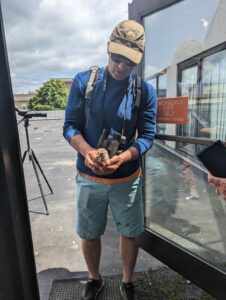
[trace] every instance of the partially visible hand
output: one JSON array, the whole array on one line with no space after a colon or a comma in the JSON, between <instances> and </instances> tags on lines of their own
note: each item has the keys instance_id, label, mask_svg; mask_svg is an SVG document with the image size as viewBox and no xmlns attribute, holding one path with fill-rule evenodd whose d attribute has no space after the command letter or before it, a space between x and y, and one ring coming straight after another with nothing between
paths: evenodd
<instances>
[{"instance_id":1,"label":"partially visible hand","mask_svg":"<svg viewBox=\"0 0 226 300\"><path fill-rule=\"evenodd\" d=\"M95 148L88 150L85 155L85 165L91 169L92 169L93 172L98 175L108 175L114 173L120 166L124 161L123 160L121 157L116 155L111 158L112 159L108 159L101 161L102 160L97 160L98 153L98 149L93 149Z\"/></svg>"},{"instance_id":2,"label":"partially visible hand","mask_svg":"<svg viewBox=\"0 0 226 300\"><path fill-rule=\"evenodd\" d=\"M212 174L208 173L208 181L211 185L215 186L216 190L217 193L222 196L225 201L226 199L226 178L222 178L213 176Z\"/></svg>"},{"instance_id":3,"label":"partially visible hand","mask_svg":"<svg viewBox=\"0 0 226 300\"><path fill-rule=\"evenodd\" d=\"M220 196L221 195L225 201L226 199L226 183L223 183L216 189Z\"/></svg>"},{"instance_id":4,"label":"partially visible hand","mask_svg":"<svg viewBox=\"0 0 226 300\"><path fill-rule=\"evenodd\" d=\"M212 185L216 186L217 187L221 186L222 184L226 184L226 178L222 178L214 176L210 173L208 173L208 182Z\"/></svg>"},{"instance_id":5,"label":"partially visible hand","mask_svg":"<svg viewBox=\"0 0 226 300\"><path fill-rule=\"evenodd\" d=\"M103 174L105 174L105 175L114 173L121 165L124 161L123 160L120 156L116 155L114 156L110 159L105 161L104 165L102 165Z\"/></svg>"},{"instance_id":6,"label":"partially visible hand","mask_svg":"<svg viewBox=\"0 0 226 300\"><path fill-rule=\"evenodd\" d=\"M88 168L92 169L92 171L100 175L104 174L103 173L102 170L102 166L100 165L96 159L98 154L98 149L92 148L86 152L84 158L85 156L85 164Z\"/></svg>"}]
</instances>

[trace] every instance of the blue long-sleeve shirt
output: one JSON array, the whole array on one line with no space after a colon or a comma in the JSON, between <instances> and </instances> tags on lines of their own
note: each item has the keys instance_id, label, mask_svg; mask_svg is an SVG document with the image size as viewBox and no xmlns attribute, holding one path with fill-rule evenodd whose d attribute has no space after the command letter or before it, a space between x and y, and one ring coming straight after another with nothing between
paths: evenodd
<instances>
[{"instance_id":1,"label":"blue long-sleeve shirt","mask_svg":"<svg viewBox=\"0 0 226 300\"><path fill-rule=\"evenodd\" d=\"M142 82L142 93L139 110L134 109L133 88L133 81L136 75L132 74L124 80L116 80L109 74L105 68L101 68L98 75L98 79L89 104L85 98L86 87L89 79L89 71L81 72L76 75L73 81L68 100L65 112L65 121L63 130L63 134L66 140L70 143L73 136L80 134L84 137L88 144L95 148L104 128L109 133L111 129L120 133L124 130L124 134L126 137L126 143L124 150L132 146L136 148L141 156L151 148L155 134L156 124L156 114L157 100L156 93L153 87L143 79ZM77 169L82 172L95 177L114 178L122 178L130 175L136 171L140 165L140 160L138 159L122 164L117 171L109 175L99 176L93 173L91 169L85 166L84 161L84 157L78 152L77 163ZM131 141L137 128L138 134L136 140L132 142ZM87 122L87 115L89 115L88 120L88 126L86 126Z\"/></svg>"}]
</instances>

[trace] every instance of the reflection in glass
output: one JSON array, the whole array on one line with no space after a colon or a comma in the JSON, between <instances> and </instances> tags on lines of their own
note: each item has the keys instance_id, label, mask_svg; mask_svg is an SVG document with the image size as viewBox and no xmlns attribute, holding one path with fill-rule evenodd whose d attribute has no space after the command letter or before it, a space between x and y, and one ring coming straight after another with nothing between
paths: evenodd
<instances>
[{"instance_id":1,"label":"reflection in glass","mask_svg":"<svg viewBox=\"0 0 226 300\"><path fill-rule=\"evenodd\" d=\"M197 100L198 94L197 80L198 74L198 68L199 67L195 66L189 68L182 71L182 80L180 85L181 91L181 95L184 96L188 96L188 120L189 120L188 124L180 125L178 127L178 131L179 135L191 137L195 137L196 135L197 127L199 122L204 122L199 118L198 113L198 104ZM182 146L186 153L190 153L191 155L195 154L196 145L190 144L188 145L182 145Z\"/></svg>"},{"instance_id":2,"label":"reflection in glass","mask_svg":"<svg viewBox=\"0 0 226 300\"><path fill-rule=\"evenodd\" d=\"M145 17L144 18L144 23L146 35L146 42L144 60L144 77L147 78L167 68L168 66L173 65L224 41L225 39L225 31L224 33L225 24L223 20L226 20L223 15L226 5L226 1L212 0L185 0ZM222 20L220 24L218 24L218 20Z\"/></svg>"},{"instance_id":3,"label":"reflection in glass","mask_svg":"<svg viewBox=\"0 0 226 300\"><path fill-rule=\"evenodd\" d=\"M187 250L191 251L205 260L226 271L226 202L221 199L215 192L214 188L208 184L206 175L201 168L179 150L177 143L171 143L170 147L160 142L155 142L155 146L146 154L145 191L146 198L145 204L146 228L156 232L169 239Z\"/></svg>"},{"instance_id":4,"label":"reflection in glass","mask_svg":"<svg viewBox=\"0 0 226 300\"><path fill-rule=\"evenodd\" d=\"M226 140L226 64L226 49L217 53L211 55L203 59L201 67L201 80L198 82L198 67L196 66L191 67L182 71L182 79L180 84L181 94L183 96L188 96L189 100L189 123L187 124L178 126L178 134L183 136L194 137L209 138L215 140L215 139ZM200 146L190 145L189 148L192 149L194 155L201 147Z\"/></svg>"},{"instance_id":5,"label":"reflection in glass","mask_svg":"<svg viewBox=\"0 0 226 300\"><path fill-rule=\"evenodd\" d=\"M188 96L189 121L189 123L181 126L182 128L182 135L192 137L196 136L197 127L199 122L205 126L204 121L205 120L201 120L198 114L198 98L197 100L198 95L197 82L198 70L197 66L196 66L183 70L182 74L181 91L181 95L184 96Z\"/></svg>"},{"instance_id":6,"label":"reflection in glass","mask_svg":"<svg viewBox=\"0 0 226 300\"><path fill-rule=\"evenodd\" d=\"M165 74L161 75L158 78L158 96L159 98L163 98L166 97L167 83L167 75Z\"/></svg>"},{"instance_id":7,"label":"reflection in glass","mask_svg":"<svg viewBox=\"0 0 226 300\"><path fill-rule=\"evenodd\" d=\"M209 56L203 60L202 70L201 93L201 97L199 106L200 108L200 116L204 116L208 120L208 124L206 127L205 132L208 137L212 139L217 139L226 140L226 50L222 51Z\"/></svg>"},{"instance_id":8,"label":"reflection in glass","mask_svg":"<svg viewBox=\"0 0 226 300\"><path fill-rule=\"evenodd\" d=\"M158 83L157 94L158 98L164 98L166 97L167 89L167 74L163 74L158 76ZM156 127L156 133L159 134L165 134L166 128L166 124L160 123L158 123Z\"/></svg>"}]
</instances>

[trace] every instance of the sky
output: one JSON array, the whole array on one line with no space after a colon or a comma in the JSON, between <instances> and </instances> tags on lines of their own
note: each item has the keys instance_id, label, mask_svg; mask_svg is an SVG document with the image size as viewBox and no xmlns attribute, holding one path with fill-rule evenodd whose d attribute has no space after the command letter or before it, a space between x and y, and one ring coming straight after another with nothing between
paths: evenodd
<instances>
[{"instance_id":1,"label":"sky","mask_svg":"<svg viewBox=\"0 0 226 300\"><path fill-rule=\"evenodd\" d=\"M128 18L128 5L132 0L37 0L0 0L1 3L10 69L12 84L14 93L25 93L32 92L43 85L43 83L51 78L73 78L76 73L94 65L103 66L107 64L107 44L110 34L117 23Z\"/></svg>"}]
</instances>

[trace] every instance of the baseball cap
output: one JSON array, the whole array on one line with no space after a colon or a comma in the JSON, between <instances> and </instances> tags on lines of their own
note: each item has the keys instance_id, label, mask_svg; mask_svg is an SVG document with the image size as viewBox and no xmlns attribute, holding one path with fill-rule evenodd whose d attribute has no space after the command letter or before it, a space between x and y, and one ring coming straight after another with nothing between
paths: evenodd
<instances>
[{"instance_id":1,"label":"baseball cap","mask_svg":"<svg viewBox=\"0 0 226 300\"><path fill-rule=\"evenodd\" d=\"M108 50L112 53L118 54L123 56L127 58L137 64L140 63L144 49L145 39L144 29L141 24L134 20L124 20L117 25L114 29L110 37L110 41L109 43Z\"/></svg>"}]
</instances>

